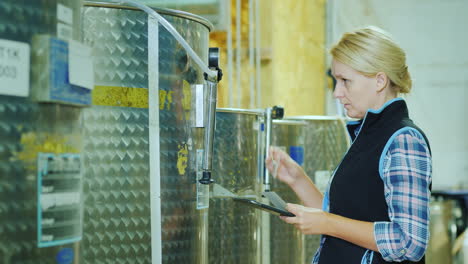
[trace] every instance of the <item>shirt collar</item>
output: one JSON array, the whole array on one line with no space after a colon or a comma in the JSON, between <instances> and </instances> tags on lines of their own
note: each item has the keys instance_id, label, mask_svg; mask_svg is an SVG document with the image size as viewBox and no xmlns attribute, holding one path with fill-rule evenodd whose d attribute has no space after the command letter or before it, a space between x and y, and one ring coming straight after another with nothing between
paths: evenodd
<instances>
[{"instance_id":1,"label":"shirt collar","mask_svg":"<svg viewBox=\"0 0 468 264\"><path fill-rule=\"evenodd\" d=\"M364 118L359 120L352 120L347 122L347 126L350 127L355 127L353 131L355 137L358 135L361 129L364 122L365 118L368 114L368 113L379 114L386 108L393 103L397 101L403 101L404 99L400 97L397 97L386 102L383 106L378 109L368 109L366 113Z\"/></svg>"}]
</instances>

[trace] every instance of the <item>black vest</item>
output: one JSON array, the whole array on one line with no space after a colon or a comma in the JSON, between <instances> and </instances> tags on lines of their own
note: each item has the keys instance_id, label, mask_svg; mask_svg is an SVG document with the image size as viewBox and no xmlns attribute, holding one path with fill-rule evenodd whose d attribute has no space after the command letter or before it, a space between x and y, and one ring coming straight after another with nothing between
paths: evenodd
<instances>
[{"instance_id":1,"label":"black vest","mask_svg":"<svg viewBox=\"0 0 468 264\"><path fill-rule=\"evenodd\" d=\"M357 137L355 136L354 131L360 124L354 125L348 125L348 130L351 136L353 143L336 171L330 187L329 194L330 213L358 220L370 222L383 221L389 221L388 208L384 194L384 184L379 173L379 163L381 155L386 144L394 133L401 128L410 127L417 129L425 137L423 132L409 119L406 103L402 100L397 100L392 102L380 111L369 111L364 119L363 124ZM360 264L367 249L334 237L326 236L324 244L320 253L319 264ZM378 252L374 252L373 263L394 263L386 262ZM424 257L417 263L425 263ZM399 263L415 263L407 261Z\"/></svg>"}]
</instances>

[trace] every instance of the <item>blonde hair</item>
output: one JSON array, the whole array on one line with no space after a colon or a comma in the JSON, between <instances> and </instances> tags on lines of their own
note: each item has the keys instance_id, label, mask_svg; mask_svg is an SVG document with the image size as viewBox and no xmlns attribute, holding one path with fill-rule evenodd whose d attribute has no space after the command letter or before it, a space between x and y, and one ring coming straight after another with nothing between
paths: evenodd
<instances>
[{"instance_id":1,"label":"blonde hair","mask_svg":"<svg viewBox=\"0 0 468 264\"><path fill-rule=\"evenodd\" d=\"M374 76L379 72L384 72L390 80L393 87L400 93L407 93L411 92L412 82L406 63L406 55L402 48L396 43L392 39L388 33L377 27L371 26L365 28L345 33L337 44L333 46L330 52L334 59L349 66L355 70L366 76Z\"/></svg>"}]
</instances>

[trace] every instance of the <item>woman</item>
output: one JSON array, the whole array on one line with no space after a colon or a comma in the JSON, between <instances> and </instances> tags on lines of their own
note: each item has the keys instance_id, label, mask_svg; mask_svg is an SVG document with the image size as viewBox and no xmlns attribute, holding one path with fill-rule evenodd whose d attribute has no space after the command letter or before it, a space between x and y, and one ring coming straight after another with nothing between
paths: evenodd
<instances>
[{"instance_id":1,"label":"woman","mask_svg":"<svg viewBox=\"0 0 468 264\"><path fill-rule=\"evenodd\" d=\"M343 104L348 116L359 120L347 124L352 144L334 173L327 191L323 196L300 166L296 163L284 152L271 146L266 164L272 174L277 173L276 177L290 186L300 198L305 206L288 204L287 209L297 217L281 217L285 222L294 225L304 234L322 234L321 244L312 263L328 264L381 263L424 263L424 256L429 238L429 209L431 178L431 156L428 142L423 132L409 119L406 102L397 95L411 92L411 80L406 63L405 52L383 31L373 26L359 30L344 34L342 38L332 49L332 73L337 82L333 95Z\"/></svg>"}]
</instances>

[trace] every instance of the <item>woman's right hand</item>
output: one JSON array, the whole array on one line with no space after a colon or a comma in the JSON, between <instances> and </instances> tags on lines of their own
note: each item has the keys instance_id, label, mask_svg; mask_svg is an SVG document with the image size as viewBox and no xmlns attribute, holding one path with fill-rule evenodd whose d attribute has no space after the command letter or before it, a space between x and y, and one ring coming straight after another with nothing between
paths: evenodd
<instances>
[{"instance_id":1,"label":"woman's right hand","mask_svg":"<svg viewBox=\"0 0 468 264\"><path fill-rule=\"evenodd\" d=\"M269 154L265 162L267 168L269 172L273 177L277 178L290 186L294 185L301 177L305 176L305 174L300 165L299 165L285 152L278 147L270 146L269 149Z\"/></svg>"}]
</instances>

